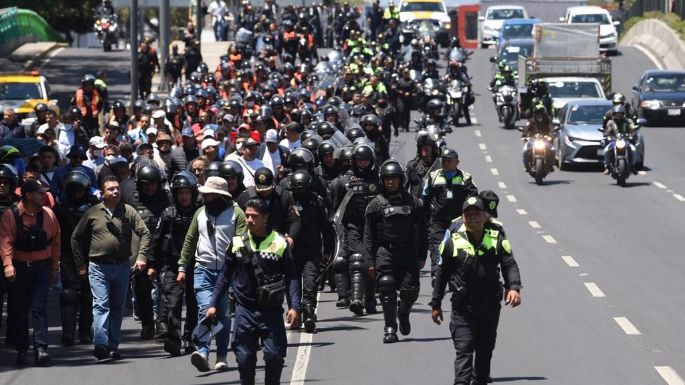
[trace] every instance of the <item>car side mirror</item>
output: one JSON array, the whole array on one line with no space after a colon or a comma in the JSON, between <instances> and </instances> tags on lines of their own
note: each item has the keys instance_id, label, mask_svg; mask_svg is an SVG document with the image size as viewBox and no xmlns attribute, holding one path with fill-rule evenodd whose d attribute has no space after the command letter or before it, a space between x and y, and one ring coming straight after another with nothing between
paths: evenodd
<instances>
[{"instance_id":1,"label":"car side mirror","mask_svg":"<svg viewBox=\"0 0 685 385\"><path fill-rule=\"evenodd\" d=\"M491 57L489 58L491 59L489 59L491 63L497 63L497 57L493 56Z\"/></svg>"},{"instance_id":2,"label":"car side mirror","mask_svg":"<svg viewBox=\"0 0 685 385\"><path fill-rule=\"evenodd\" d=\"M636 122L638 126L643 126L647 125L647 120L644 118L638 118Z\"/></svg>"},{"instance_id":3,"label":"car side mirror","mask_svg":"<svg viewBox=\"0 0 685 385\"><path fill-rule=\"evenodd\" d=\"M558 126L561 124L560 121L561 120L557 117L553 118L552 121L553 125Z\"/></svg>"},{"instance_id":4,"label":"car side mirror","mask_svg":"<svg viewBox=\"0 0 685 385\"><path fill-rule=\"evenodd\" d=\"M483 22L485 21L485 17L483 16L479 16L478 19L478 21Z\"/></svg>"},{"instance_id":5,"label":"car side mirror","mask_svg":"<svg viewBox=\"0 0 685 385\"><path fill-rule=\"evenodd\" d=\"M632 90L639 92L639 87L637 84L632 86Z\"/></svg>"},{"instance_id":6,"label":"car side mirror","mask_svg":"<svg viewBox=\"0 0 685 385\"><path fill-rule=\"evenodd\" d=\"M622 23L619 21L613 21L613 25L616 26L618 26Z\"/></svg>"},{"instance_id":7,"label":"car side mirror","mask_svg":"<svg viewBox=\"0 0 685 385\"><path fill-rule=\"evenodd\" d=\"M559 17L559 21L562 22L566 21L565 20L565 18L563 17Z\"/></svg>"}]
</instances>

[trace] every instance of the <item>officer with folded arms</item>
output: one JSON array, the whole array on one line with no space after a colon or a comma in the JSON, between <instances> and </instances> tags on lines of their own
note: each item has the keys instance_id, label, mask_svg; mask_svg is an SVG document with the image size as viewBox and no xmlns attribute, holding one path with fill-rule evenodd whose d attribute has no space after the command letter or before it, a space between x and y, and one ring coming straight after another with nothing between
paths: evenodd
<instances>
[{"instance_id":1,"label":"officer with folded arms","mask_svg":"<svg viewBox=\"0 0 685 385\"><path fill-rule=\"evenodd\" d=\"M522 286L518 267L512 253L511 245L502 231L484 227L487 217L483 201L477 197L470 197L464 203L462 208L464 224L456 231L447 233L439 248L441 258L435 279L431 304L433 321L439 325L443 320L441 305L445 290L445 286L449 283L452 294L452 310L450 328L456 351L455 366L455 385L486 385L490 374L490 365L496 339L496 333L504 290L505 304L515 307L522 303L519 292ZM500 270L505 284L500 283Z\"/></svg>"}]
</instances>

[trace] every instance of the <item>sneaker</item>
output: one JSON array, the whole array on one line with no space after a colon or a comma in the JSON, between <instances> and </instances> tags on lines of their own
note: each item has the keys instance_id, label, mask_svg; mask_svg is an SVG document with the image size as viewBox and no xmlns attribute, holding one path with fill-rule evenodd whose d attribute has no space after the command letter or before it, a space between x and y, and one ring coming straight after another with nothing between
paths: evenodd
<instances>
[{"instance_id":1,"label":"sneaker","mask_svg":"<svg viewBox=\"0 0 685 385\"><path fill-rule=\"evenodd\" d=\"M119 353L117 349L114 349L109 352L109 358L113 360L118 360L122 359L122 357L120 353Z\"/></svg>"},{"instance_id":2,"label":"sneaker","mask_svg":"<svg viewBox=\"0 0 685 385\"><path fill-rule=\"evenodd\" d=\"M171 355L172 357L176 357L181 355L181 346L175 342L172 341L167 339L164 344L164 351L165 351Z\"/></svg>"},{"instance_id":3,"label":"sneaker","mask_svg":"<svg viewBox=\"0 0 685 385\"><path fill-rule=\"evenodd\" d=\"M200 352L196 351L192 353L191 357L191 361L192 365L196 367L200 372L206 372L210 371L210 367L208 359L208 357L204 354Z\"/></svg>"},{"instance_id":4,"label":"sneaker","mask_svg":"<svg viewBox=\"0 0 685 385\"><path fill-rule=\"evenodd\" d=\"M97 360L103 360L109 357L107 347L104 345L96 345L93 350L93 354Z\"/></svg>"},{"instance_id":5,"label":"sneaker","mask_svg":"<svg viewBox=\"0 0 685 385\"><path fill-rule=\"evenodd\" d=\"M227 371L229 367L226 361L226 357L217 357L214 369L218 371Z\"/></svg>"},{"instance_id":6,"label":"sneaker","mask_svg":"<svg viewBox=\"0 0 685 385\"><path fill-rule=\"evenodd\" d=\"M50 362L50 357L45 348L38 348L35 352L35 363L37 366L41 366L45 365Z\"/></svg>"}]
</instances>

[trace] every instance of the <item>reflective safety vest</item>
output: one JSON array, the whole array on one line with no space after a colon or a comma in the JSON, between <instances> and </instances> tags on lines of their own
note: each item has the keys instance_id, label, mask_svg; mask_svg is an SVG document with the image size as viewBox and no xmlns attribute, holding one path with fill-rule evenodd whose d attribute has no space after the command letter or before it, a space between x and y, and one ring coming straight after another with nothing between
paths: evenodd
<instances>
[{"instance_id":1,"label":"reflective safety vest","mask_svg":"<svg viewBox=\"0 0 685 385\"><path fill-rule=\"evenodd\" d=\"M76 96L75 100L76 106L80 108L82 116L86 116L88 106L86 105L84 96L84 92L82 88L78 88L76 92ZM92 94L90 102L90 108L93 116L98 113L98 107L100 103L100 97L99 93L95 88L91 92Z\"/></svg>"},{"instance_id":2,"label":"reflective safety vest","mask_svg":"<svg viewBox=\"0 0 685 385\"><path fill-rule=\"evenodd\" d=\"M395 6L391 12L390 8L386 8L384 11L383 18L385 20L395 19L399 20L399 9Z\"/></svg>"},{"instance_id":3,"label":"reflective safety vest","mask_svg":"<svg viewBox=\"0 0 685 385\"><path fill-rule=\"evenodd\" d=\"M483 238L480 245L476 247L469 241L466 232L466 227L463 223L460 228L455 232L451 232L451 239L453 243L453 258L457 258L465 263L474 263L476 258L485 254L490 251L496 251L498 244L499 230L484 228ZM502 246L507 252L511 252L511 246L506 238L503 242ZM439 247L439 251L442 255L444 248L444 240Z\"/></svg>"},{"instance_id":4,"label":"reflective safety vest","mask_svg":"<svg viewBox=\"0 0 685 385\"><path fill-rule=\"evenodd\" d=\"M232 253L237 254L242 248L247 247L248 251L251 252L257 253L259 260L264 260L279 261L284 255L288 247L286 240L279 234L275 231L272 230L270 234L258 245L255 242L252 235L249 231L243 236L237 236L233 238Z\"/></svg>"}]
</instances>

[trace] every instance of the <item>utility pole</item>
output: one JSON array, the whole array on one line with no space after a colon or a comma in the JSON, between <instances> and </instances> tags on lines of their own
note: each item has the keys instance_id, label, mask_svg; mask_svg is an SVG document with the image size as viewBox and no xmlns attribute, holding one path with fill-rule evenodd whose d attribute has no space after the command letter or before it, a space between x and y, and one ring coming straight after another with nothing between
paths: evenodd
<instances>
[{"instance_id":1,"label":"utility pole","mask_svg":"<svg viewBox=\"0 0 685 385\"><path fill-rule=\"evenodd\" d=\"M167 83L164 74L164 66L167 61L170 37L170 0L160 0L159 11L159 41L160 65L161 67L159 76L161 80L159 86L159 91L169 91L167 88Z\"/></svg>"},{"instance_id":2,"label":"utility pole","mask_svg":"<svg viewBox=\"0 0 685 385\"><path fill-rule=\"evenodd\" d=\"M130 25L130 51L131 57L130 86L130 102L131 113L133 116L133 103L137 100L138 94L138 34L138 0L131 0Z\"/></svg>"}]
</instances>

